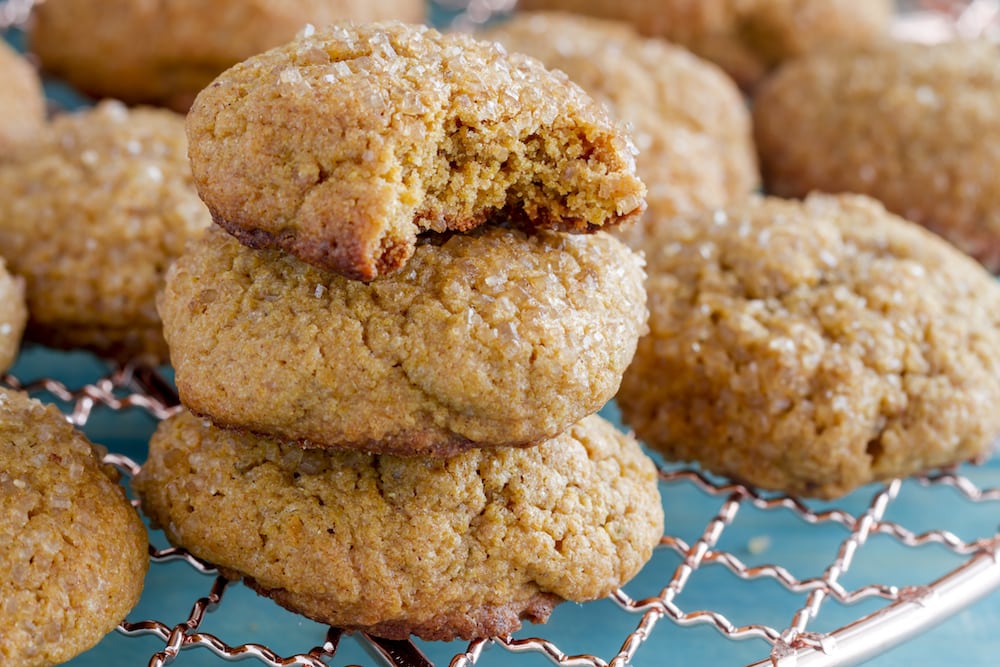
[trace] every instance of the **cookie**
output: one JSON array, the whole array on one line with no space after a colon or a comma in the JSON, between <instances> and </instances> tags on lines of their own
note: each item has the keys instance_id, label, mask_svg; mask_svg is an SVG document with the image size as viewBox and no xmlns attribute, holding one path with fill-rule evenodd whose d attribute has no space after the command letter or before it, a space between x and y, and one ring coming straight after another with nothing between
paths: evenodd
<instances>
[{"instance_id":1,"label":"cookie","mask_svg":"<svg viewBox=\"0 0 1000 667\"><path fill-rule=\"evenodd\" d=\"M46 110L44 94L39 76L31 65L4 41L0 38L0 161L8 159L10 154L18 146L30 142L44 127Z\"/></svg>"},{"instance_id":2,"label":"cookie","mask_svg":"<svg viewBox=\"0 0 1000 667\"><path fill-rule=\"evenodd\" d=\"M123 358L143 354L162 361L167 353L154 300L168 265L183 249L186 240L197 235L212 221L196 193L187 161L183 118L172 111L140 108L129 110L119 102L105 101L93 109L57 116L29 151L22 151L16 160L0 165L0 245L13 272L26 278L29 314L28 338L56 347L84 347L102 355Z\"/></svg>"},{"instance_id":3,"label":"cookie","mask_svg":"<svg viewBox=\"0 0 1000 667\"><path fill-rule=\"evenodd\" d=\"M146 529L126 497L113 469L103 465L95 448L53 406L46 406L22 393L0 389L0 627L0 663L14 667L60 664L91 647L118 624L139 600L148 563Z\"/></svg>"},{"instance_id":4,"label":"cookie","mask_svg":"<svg viewBox=\"0 0 1000 667\"><path fill-rule=\"evenodd\" d=\"M858 195L812 195L803 202L765 199L659 228L660 251L647 254L650 334L642 339L617 397L624 419L645 442L671 460L698 461L708 470L766 488L807 496L836 497L864 484L964 461L989 451L1000 430L1000 286L977 263L919 226L892 215L874 200Z\"/></svg>"},{"instance_id":5,"label":"cookie","mask_svg":"<svg viewBox=\"0 0 1000 667\"><path fill-rule=\"evenodd\" d=\"M746 197L760 185L755 150L751 136L750 115L739 89L718 67L660 38L641 38L628 24L567 13L523 12L484 33L484 37L501 42L508 50L534 56L551 68L561 70L609 109L612 116L628 123L639 153L636 158L637 173L648 189L646 223L729 204ZM644 224L616 227L632 246L641 249Z\"/></svg>"},{"instance_id":6,"label":"cookie","mask_svg":"<svg viewBox=\"0 0 1000 667\"><path fill-rule=\"evenodd\" d=\"M637 573L649 558L664 529L655 467L634 441L600 418L592 415L539 447L470 450L446 459L402 458L357 452L307 450L277 440L221 430L185 412L162 422L151 441L149 458L132 485L141 497L143 512L164 529L170 541L217 565L227 577L240 579L289 609L334 626L392 638L465 639L507 634L519 628L521 619L544 622L555 605L564 599L579 602L605 597Z\"/></svg>"},{"instance_id":7,"label":"cookie","mask_svg":"<svg viewBox=\"0 0 1000 667\"><path fill-rule=\"evenodd\" d=\"M131 104L145 103L168 106L185 113L198 92L228 67L255 54L289 41L307 24L323 25L337 20L371 21L393 19L421 22L427 9L421 0L215 0L209 12L201 0L103 0L101 13L94 12L91 0L48 0L35 6L28 34L30 49L36 53L44 69L91 96L116 98Z\"/></svg>"},{"instance_id":8,"label":"cookie","mask_svg":"<svg viewBox=\"0 0 1000 667\"><path fill-rule=\"evenodd\" d=\"M27 317L27 313L24 296L24 282L19 278L12 276L7 272L4 260L0 256L0 373L4 372L12 365L17 356Z\"/></svg>"},{"instance_id":9,"label":"cookie","mask_svg":"<svg viewBox=\"0 0 1000 667\"><path fill-rule=\"evenodd\" d=\"M519 0L518 9L537 10L562 10L630 22L642 33L664 37L720 65L744 88L750 89L776 65L802 55L831 47L866 44L887 35L894 8L892 0L701 0L660 0L656 3L645 0Z\"/></svg>"},{"instance_id":10,"label":"cookie","mask_svg":"<svg viewBox=\"0 0 1000 667\"><path fill-rule=\"evenodd\" d=\"M898 43L851 54L819 55L788 65L763 87L754 105L754 124L767 190L783 196L803 196L811 190L865 193L881 200L889 210L931 229L983 263L992 273L1000 273L1000 187L993 176L1000 171L1000 154L994 149L1000 134L1000 46L983 41L930 45Z\"/></svg>"},{"instance_id":11,"label":"cookie","mask_svg":"<svg viewBox=\"0 0 1000 667\"><path fill-rule=\"evenodd\" d=\"M404 271L365 284L320 270L279 251L254 251L215 228L172 266L159 304L181 401L196 413L209 416L219 425L300 441L308 447L353 447L375 452L445 456L471 446L531 445L552 437L613 398L646 318L641 259L609 234L575 235L545 231L535 234L489 226L476 233L445 235L421 243Z\"/></svg>"},{"instance_id":12,"label":"cookie","mask_svg":"<svg viewBox=\"0 0 1000 667\"><path fill-rule=\"evenodd\" d=\"M399 269L411 255L419 232L466 231L491 221L567 231L589 231L640 215L645 189L634 173L634 148L621 126L562 73L550 72L534 60L462 34L444 35L430 28L396 23L359 25L340 24L304 33L293 42L249 59L223 73L199 95L188 117L191 162L199 192L219 224L253 248L277 247L319 267L365 281Z\"/></svg>"}]
</instances>

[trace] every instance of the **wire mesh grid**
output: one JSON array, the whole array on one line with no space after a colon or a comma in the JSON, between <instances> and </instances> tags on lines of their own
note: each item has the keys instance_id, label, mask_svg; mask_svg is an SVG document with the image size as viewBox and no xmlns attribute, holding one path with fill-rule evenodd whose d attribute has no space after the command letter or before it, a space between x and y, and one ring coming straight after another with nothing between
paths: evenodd
<instances>
[{"instance_id":1,"label":"wire mesh grid","mask_svg":"<svg viewBox=\"0 0 1000 667\"><path fill-rule=\"evenodd\" d=\"M963 537L943 527L917 531L889 517L890 509L899 502L903 479L863 490L853 497L854 507L816 506L788 496L761 493L749 487L705 475L694 468L658 465L665 508L688 506L684 495L697 492L715 508L693 540L686 540L668 524L640 591L619 589L606 602L632 620L611 654L574 653L544 636L546 626L528 626L518 635L477 640L460 647L446 662L453 667L477 665L487 651L509 653L502 665L523 654L534 654L558 665L626 666L637 660L650 638L670 627L709 626L721 640L760 640L760 660L751 665L851 665L882 652L963 609L1000 587L1000 526ZM121 623L117 632L128 638L153 638L158 641L147 656L149 666L167 665L181 658L189 649L201 648L222 660L253 658L269 666L304 665L323 667L334 663L345 633L328 627L314 645L301 647L283 655L262 643L240 642L205 629L206 620L218 611L231 585L210 566L180 548L149 546L153 568L177 562L205 577L204 594L190 601L187 616L173 622L159 618L129 618ZM107 373L74 387L49 376L25 382L10 374L2 376L2 383L59 404L70 422L84 429L96 414L114 415L135 409L159 421L179 410L172 383L159 370L141 365L109 366ZM820 547L829 559L818 576L801 577L779 562L748 563L768 545L734 541L724 548L723 539L737 527L739 517L752 511L775 515L805 536L822 526L836 528L837 539ZM768 579L801 601L788 617L771 616L786 623L752 621L739 625L721 611L684 602L699 585L691 583L700 572L720 569L742 585ZM933 544L955 555L955 562L936 576L925 568L917 584L847 583L851 568L870 540L879 535L905 548L914 562L921 562L915 550ZM983 488L966 475L974 466L934 472L908 481L909 503L919 494L947 488L958 512L963 506L990 505L1000 509L1000 488ZM428 667L434 663L416 643L352 635L375 663L400 667ZM819 629L813 625L832 603L849 610L864 601L875 602L875 609L858 613L845 623ZM134 458L111 449L105 457L129 479L141 468ZM599 633L607 609L588 619Z\"/></svg>"},{"instance_id":2,"label":"wire mesh grid","mask_svg":"<svg viewBox=\"0 0 1000 667\"><path fill-rule=\"evenodd\" d=\"M530 626L518 635L472 641L437 663L460 667L476 665L501 652L501 665L535 656L558 665L629 665L641 658L655 638L674 630L705 626L723 640L755 640L760 658L747 667L857 664L896 645L949 618L1000 587L1000 528L991 517L973 534L960 536L946 528L914 529L890 518L893 508L945 489L952 504L938 515L1000 503L1000 489L979 485L967 475L976 468L963 466L860 491L852 496L855 507L817 507L787 496L760 493L751 488L706 475L693 468L658 465L665 507L685 506L690 493L697 493L713 508L704 524L686 539L668 525L638 592L628 586L610 595L598 617L586 616L584 631L608 635L605 621L610 609L627 617L626 628L611 639L616 646L606 653L569 652L569 647L546 638L546 626ZM279 653L263 643L239 641L220 631L206 631L233 587L210 566L183 549L150 543L149 552L153 569L177 564L205 578L204 594L188 600L187 616L154 614L124 620L117 629L121 637L146 641L138 651L153 666L183 663L192 648L224 661L249 658L274 667L290 665L329 666L341 656L345 633L335 628L322 628L315 644ZM0 378L1 383L60 404L71 423L85 429L94 415L139 411L158 421L180 410L171 382L159 370L138 364L111 367L88 381L72 386L54 377L37 377L25 383L10 373ZM932 41L956 36L996 35L1000 30L1000 4L997 0L933 1L898 2L902 11L895 33L902 38ZM753 536L748 543L722 545L751 512L772 515L810 540L810 533L833 526L837 537L822 550L829 557L816 576L797 576L790 566L757 558L770 547L767 536ZM698 604L699 575L718 570L741 583L772 582L798 601L788 611L771 612L769 621L734 622L735 614ZM920 562L915 550L935 545L955 557L946 568L909 567L917 582L904 585L850 581L855 561L875 538L886 538L906 551L883 570L888 578L895 566ZM437 18L468 29L513 9L515 0L436 0ZM374 662L397 667L429 667L434 663L417 643L351 635ZM0 30L23 24L37 0L0 0ZM111 449L105 457L129 480L141 467L134 457ZM787 546L777 557L787 559L791 553ZM831 606L849 610L845 613L830 613ZM823 625L821 613L835 620ZM908 498L899 499L905 484Z\"/></svg>"}]
</instances>

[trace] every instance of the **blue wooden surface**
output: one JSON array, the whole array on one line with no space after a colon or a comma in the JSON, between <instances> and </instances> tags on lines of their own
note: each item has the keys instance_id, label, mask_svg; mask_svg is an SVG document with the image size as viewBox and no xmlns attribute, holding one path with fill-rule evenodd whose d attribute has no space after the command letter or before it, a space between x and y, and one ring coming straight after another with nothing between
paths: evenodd
<instances>
[{"instance_id":1,"label":"blue wooden surface","mask_svg":"<svg viewBox=\"0 0 1000 667\"><path fill-rule=\"evenodd\" d=\"M800 578L820 576L833 559L846 531L835 525L809 526L790 513L744 507L719 544L749 564L780 563ZM992 666L1000 663L1000 595L995 593L926 633L869 663L875 665L938 665ZM305 651L323 642L325 627L285 611L237 584L228 589L218 610L209 614L200 628L232 645L261 642L283 655ZM742 582L721 567L704 567L697 572L676 602L685 611L707 608L722 612L735 624L763 623L782 630L806 598L788 592L772 581ZM664 618L636 656L633 665L743 665L766 657L770 646L762 640L730 641L709 626L680 628ZM557 608L547 626L527 626L517 636L544 636L568 654L590 653L609 660L640 620L605 600L583 605L565 604ZM908 482L886 517L918 532L945 527L965 539L994 534L1000 520L999 503L976 506L958 500L948 489L925 489ZM890 538L875 536L860 552L843 582L848 589L875 582L902 585L926 584L959 564L962 560L939 546L905 549ZM128 620L156 619L172 626L186 619L195 600L209 593L214 577L199 574L183 563L154 564L147 578L143 598ZM115 414L99 407L85 429L92 439L141 462L155 421L138 409ZM683 484L662 487L669 533L693 543L725 500ZM90 355L54 353L35 348L27 351L12 372L23 380L54 374L72 387L90 382L106 370ZM103 667L109 665L145 665L164 643L155 637L135 638L112 633L99 646L68 663L74 667ZM673 553L662 549L625 591L637 599L658 594L680 561ZM810 630L829 631L879 607L882 602L845 607L828 601ZM551 665L540 655L515 655L493 646L484 653L480 665ZM346 637L331 665L377 664L353 639ZM417 642L435 664L446 665L466 644ZM183 651L173 663L187 667L220 665L224 662L204 648ZM1000 463L993 461L979 468L961 469L983 487L1000 487ZM866 488L834 504L856 513L862 511L877 488ZM70 107L81 102L57 82L47 82L48 93ZM161 533L152 532L153 542L165 547ZM7 38L19 44L20 36L11 32Z\"/></svg>"}]
</instances>

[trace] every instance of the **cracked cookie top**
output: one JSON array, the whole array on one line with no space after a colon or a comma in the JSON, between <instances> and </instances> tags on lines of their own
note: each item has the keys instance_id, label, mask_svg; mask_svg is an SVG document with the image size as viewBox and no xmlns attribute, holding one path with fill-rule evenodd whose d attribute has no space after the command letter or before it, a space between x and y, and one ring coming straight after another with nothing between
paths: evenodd
<instances>
[{"instance_id":1,"label":"cracked cookie top","mask_svg":"<svg viewBox=\"0 0 1000 667\"><path fill-rule=\"evenodd\" d=\"M125 617L139 600L149 562L145 527L125 495L111 466L103 466L98 451L52 406L46 406L22 393L0 388L0 627L0 664L26 666L61 664L96 644Z\"/></svg>"},{"instance_id":2,"label":"cracked cookie top","mask_svg":"<svg viewBox=\"0 0 1000 667\"><path fill-rule=\"evenodd\" d=\"M1000 163L1000 46L990 41L957 41L940 45L892 43L853 52L820 54L787 65L761 88L754 105L754 129L767 191L780 196L801 197L811 191L863 193L881 200L892 212L928 227L980 261L993 273L1000 273L1000 188L996 178Z\"/></svg>"},{"instance_id":3,"label":"cracked cookie top","mask_svg":"<svg viewBox=\"0 0 1000 667\"><path fill-rule=\"evenodd\" d=\"M555 604L564 599L581 602L606 596L640 571L663 533L663 514L655 467L634 440L597 416L589 416L560 435L533 448L475 449L444 459L404 458L356 452L304 450L294 444L219 429L185 412L161 423L150 443L149 458L133 482L146 513L165 530L170 541L219 566L229 576L244 576L249 585L290 609L335 626L395 638L416 634L427 639L472 638L507 634L519 628L521 618L544 622Z\"/></svg>"},{"instance_id":4,"label":"cracked cookie top","mask_svg":"<svg viewBox=\"0 0 1000 667\"><path fill-rule=\"evenodd\" d=\"M550 437L603 406L615 394L646 318L641 258L606 233L576 235L547 231L534 234L492 226L470 233L427 238L403 271L366 283L322 271L280 251L253 251L215 228L173 265L159 304L181 401L219 424L302 441L308 446L354 447L377 452L446 455L471 446L530 445Z\"/></svg>"},{"instance_id":5,"label":"cracked cookie top","mask_svg":"<svg viewBox=\"0 0 1000 667\"><path fill-rule=\"evenodd\" d=\"M837 497L863 484L960 462L987 452L1000 434L1000 287L975 261L919 226L896 217L868 197L815 195L802 202L768 198L657 228L659 251L647 253L650 334L641 340L617 398L625 421L648 443L670 459L700 461L707 469L764 487L806 496Z\"/></svg>"},{"instance_id":6,"label":"cracked cookie top","mask_svg":"<svg viewBox=\"0 0 1000 667\"><path fill-rule=\"evenodd\" d=\"M251 248L278 247L311 264L365 281L399 269L411 257L419 232L466 231L491 221L584 233L640 215L644 209L645 187L635 175L634 147L621 126L562 73L545 69L539 62L462 34L442 34L430 28L399 23L345 24L305 31L291 43L251 58L226 71L199 94L187 119L191 161L199 192L219 224Z\"/></svg>"},{"instance_id":7,"label":"cracked cookie top","mask_svg":"<svg viewBox=\"0 0 1000 667\"><path fill-rule=\"evenodd\" d=\"M164 109L128 108L118 101L104 101L95 107L57 116L31 146L19 151L16 160L0 163L0 247L12 272L25 278L29 317L27 337L54 347L83 347L104 355L124 358L144 354L161 361L167 352L154 302L168 264L181 253L187 240L211 225L211 216L196 194L187 160L183 116Z\"/></svg>"}]
</instances>

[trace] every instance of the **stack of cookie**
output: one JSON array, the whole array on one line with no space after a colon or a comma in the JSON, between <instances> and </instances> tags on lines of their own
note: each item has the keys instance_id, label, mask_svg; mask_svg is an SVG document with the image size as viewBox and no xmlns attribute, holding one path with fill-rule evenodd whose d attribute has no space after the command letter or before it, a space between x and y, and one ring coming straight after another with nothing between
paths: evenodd
<instances>
[{"instance_id":1,"label":"stack of cookie","mask_svg":"<svg viewBox=\"0 0 1000 667\"><path fill-rule=\"evenodd\" d=\"M182 402L191 410L163 423L150 444L149 461L134 482L146 511L175 541L288 608L329 624L388 637L469 638L510 633L525 619L544 621L558 601L601 598L637 573L660 539L663 517L654 466L633 440L593 414L616 392L646 319L641 259L607 233L575 234L642 214L643 185L635 177L630 143L619 127L574 84L535 61L469 38L402 24L334 25L236 65L199 95L188 119L192 164L199 190L218 225L173 265L159 304Z\"/></svg>"}]
</instances>

